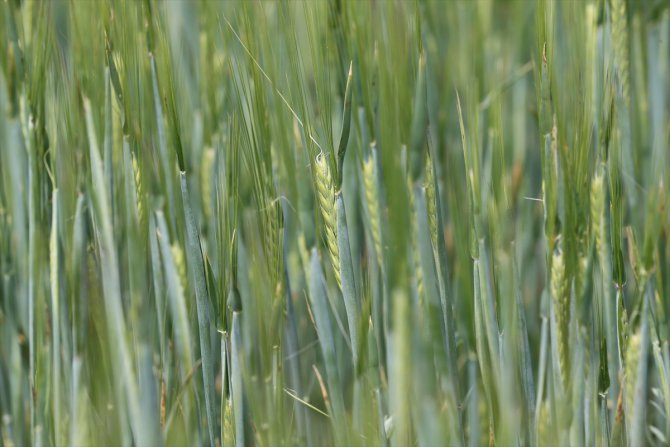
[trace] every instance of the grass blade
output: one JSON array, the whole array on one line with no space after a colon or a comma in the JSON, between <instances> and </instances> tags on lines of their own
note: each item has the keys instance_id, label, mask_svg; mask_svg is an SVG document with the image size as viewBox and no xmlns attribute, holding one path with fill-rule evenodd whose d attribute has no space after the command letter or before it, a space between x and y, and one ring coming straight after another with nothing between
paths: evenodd
<instances>
[{"instance_id":1,"label":"grass blade","mask_svg":"<svg viewBox=\"0 0 670 447\"><path fill-rule=\"evenodd\" d=\"M215 417L214 402L213 363L210 340L211 323L208 310L209 300L204 270L204 264L199 237L193 213L191 208L185 172L180 171L180 180L186 230L187 249L186 253L190 276L195 288L202 367L207 425L209 436L210 444L214 446Z\"/></svg>"}]
</instances>

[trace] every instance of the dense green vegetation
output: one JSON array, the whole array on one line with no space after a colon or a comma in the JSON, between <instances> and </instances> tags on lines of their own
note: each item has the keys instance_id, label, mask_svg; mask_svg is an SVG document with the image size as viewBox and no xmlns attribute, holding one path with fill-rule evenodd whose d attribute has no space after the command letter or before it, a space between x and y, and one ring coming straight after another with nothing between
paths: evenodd
<instances>
[{"instance_id":1,"label":"dense green vegetation","mask_svg":"<svg viewBox=\"0 0 670 447\"><path fill-rule=\"evenodd\" d=\"M292 445L499 445L665 445L670 439L670 216L665 202L670 162L670 11L667 0L389 1L56 1L2 0L0 16L0 446L158 445L267 446Z\"/></svg>"}]
</instances>

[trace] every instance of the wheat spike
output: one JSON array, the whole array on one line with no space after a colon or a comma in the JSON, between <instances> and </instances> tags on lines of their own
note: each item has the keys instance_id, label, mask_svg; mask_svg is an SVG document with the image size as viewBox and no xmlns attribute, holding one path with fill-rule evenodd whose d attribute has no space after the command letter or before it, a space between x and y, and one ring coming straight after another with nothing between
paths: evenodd
<instances>
[{"instance_id":1,"label":"wheat spike","mask_svg":"<svg viewBox=\"0 0 670 447\"><path fill-rule=\"evenodd\" d=\"M144 216L143 201L143 189L141 173L137 159L133 153L132 158L132 166L134 175L134 179L136 191L136 196L137 204L136 202L138 222L141 224L143 221Z\"/></svg>"},{"instance_id":2,"label":"wheat spike","mask_svg":"<svg viewBox=\"0 0 670 447\"><path fill-rule=\"evenodd\" d=\"M622 354L624 363L628 354L628 346L631 340L629 334L629 320L626 308L625 308L623 300L623 296L619 293L616 294L617 300L617 320L619 336L620 350Z\"/></svg>"},{"instance_id":3,"label":"wheat spike","mask_svg":"<svg viewBox=\"0 0 670 447\"><path fill-rule=\"evenodd\" d=\"M555 438L553 438L553 426L552 422L550 418L549 410L548 406L546 402L542 402L539 413L537 423L537 443L539 446L552 445L555 443Z\"/></svg>"},{"instance_id":4,"label":"wheat spike","mask_svg":"<svg viewBox=\"0 0 670 447\"><path fill-rule=\"evenodd\" d=\"M433 171L432 157L430 155L427 157L426 168L426 173L425 182L426 194L427 210L430 229L430 233L433 249L437 250L438 222L437 215L436 192L436 184Z\"/></svg>"},{"instance_id":5,"label":"wheat spike","mask_svg":"<svg viewBox=\"0 0 670 447\"><path fill-rule=\"evenodd\" d=\"M423 274L421 266L418 244L418 226L417 217L414 198L412 184L409 176L407 182L408 194L408 198L410 214L412 234L412 247L414 262L414 268L416 279L417 294L420 301L422 300L424 295L423 278Z\"/></svg>"},{"instance_id":6,"label":"wheat spike","mask_svg":"<svg viewBox=\"0 0 670 447\"><path fill-rule=\"evenodd\" d=\"M203 211L206 218L209 222L213 214L212 197L212 178L215 156L215 151L211 148L207 148L203 151L201 163L201 189L203 204Z\"/></svg>"},{"instance_id":7,"label":"wheat spike","mask_svg":"<svg viewBox=\"0 0 670 447\"><path fill-rule=\"evenodd\" d=\"M590 210L591 226L595 240L597 253L601 255L603 247L602 234L603 231L602 226L602 222L604 210L604 201L603 178L600 173L596 173L591 185L591 194L590 198L591 204Z\"/></svg>"},{"instance_id":8,"label":"wheat spike","mask_svg":"<svg viewBox=\"0 0 670 447\"><path fill-rule=\"evenodd\" d=\"M380 223L379 198L375 165L373 157L371 156L363 163L364 184L368 209L370 220L370 229L372 236L374 247L379 265L382 263L382 247Z\"/></svg>"},{"instance_id":9,"label":"wheat spike","mask_svg":"<svg viewBox=\"0 0 670 447\"><path fill-rule=\"evenodd\" d=\"M316 170L317 196L323 219L326 232L326 240L338 286L341 287L340 264L339 250L337 240L336 223L335 198L335 191L331 174L325 155L321 152L316 158L315 162Z\"/></svg>"},{"instance_id":10,"label":"wheat spike","mask_svg":"<svg viewBox=\"0 0 670 447\"><path fill-rule=\"evenodd\" d=\"M566 385L569 375L569 331L570 309L570 293L569 282L566 274L563 253L558 250L554 255L551 270L551 293L554 305L558 342L559 367L564 386Z\"/></svg>"},{"instance_id":11,"label":"wheat spike","mask_svg":"<svg viewBox=\"0 0 670 447\"><path fill-rule=\"evenodd\" d=\"M183 289L186 290L187 276L186 267L184 259L184 254L182 248L176 243L171 244L171 250L175 265L179 278L181 284Z\"/></svg>"},{"instance_id":12,"label":"wheat spike","mask_svg":"<svg viewBox=\"0 0 670 447\"><path fill-rule=\"evenodd\" d=\"M626 0L612 0L611 5L611 28L614 54L617 65L622 94L626 104L629 104L630 99L629 63L628 36L626 6Z\"/></svg>"},{"instance_id":13,"label":"wheat spike","mask_svg":"<svg viewBox=\"0 0 670 447\"><path fill-rule=\"evenodd\" d=\"M230 446L234 445L234 430L232 414L232 405L229 399L225 404L224 410L223 421L223 446Z\"/></svg>"},{"instance_id":14,"label":"wheat spike","mask_svg":"<svg viewBox=\"0 0 670 447\"><path fill-rule=\"evenodd\" d=\"M113 153L117 154L121 154L122 147L123 141L123 128L122 130L123 122L123 113L122 106L118 100L113 99L111 108L112 110L112 143Z\"/></svg>"},{"instance_id":15,"label":"wheat spike","mask_svg":"<svg viewBox=\"0 0 670 447\"><path fill-rule=\"evenodd\" d=\"M631 418L632 416L635 393L635 386L637 378L637 370L640 359L641 334L638 329L628 340L625 358L625 369L624 373L625 387L625 409L627 418Z\"/></svg>"},{"instance_id":16,"label":"wheat spike","mask_svg":"<svg viewBox=\"0 0 670 447\"><path fill-rule=\"evenodd\" d=\"M271 280L275 287L276 291L275 297L280 296L283 285L282 284L283 258L282 259L283 247L281 206L278 200L271 200L268 204L265 210L265 214L266 224L264 225L265 233L264 237L268 259L268 268L271 275Z\"/></svg>"}]
</instances>

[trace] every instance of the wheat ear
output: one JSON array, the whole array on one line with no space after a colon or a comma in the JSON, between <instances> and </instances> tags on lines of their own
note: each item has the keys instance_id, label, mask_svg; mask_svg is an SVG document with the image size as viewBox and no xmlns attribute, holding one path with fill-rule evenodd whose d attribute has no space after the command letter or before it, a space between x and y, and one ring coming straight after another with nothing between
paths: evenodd
<instances>
[{"instance_id":1,"label":"wheat ear","mask_svg":"<svg viewBox=\"0 0 670 447\"><path fill-rule=\"evenodd\" d=\"M317 196L323 219L326 233L326 240L338 286L341 287L340 263L339 249L337 241L336 222L337 220L335 208L335 191L331 171L324 153L320 153L316 158L315 163Z\"/></svg>"},{"instance_id":2,"label":"wheat ear","mask_svg":"<svg viewBox=\"0 0 670 447\"><path fill-rule=\"evenodd\" d=\"M375 167L375 162L373 157L369 156L363 165L363 173L366 198L370 220L370 228L377 260L380 266L382 262L382 247L380 223L379 201L379 197L377 181L377 173Z\"/></svg>"},{"instance_id":3,"label":"wheat ear","mask_svg":"<svg viewBox=\"0 0 670 447\"><path fill-rule=\"evenodd\" d=\"M566 385L569 375L569 330L570 308L570 293L569 282L566 273L563 252L557 251L554 255L551 270L551 293L553 301L556 320L557 336L560 374L564 385Z\"/></svg>"}]
</instances>

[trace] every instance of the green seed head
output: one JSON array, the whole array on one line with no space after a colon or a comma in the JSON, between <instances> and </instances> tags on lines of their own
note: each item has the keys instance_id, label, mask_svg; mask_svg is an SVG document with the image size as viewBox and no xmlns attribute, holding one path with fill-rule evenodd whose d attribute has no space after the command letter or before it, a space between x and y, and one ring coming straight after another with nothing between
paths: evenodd
<instances>
[{"instance_id":1,"label":"green seed head","mask_svg":"<svg viewBox=\"0 0 670 447\"><path fill-rule=\"evenodd\" d=\"M370 229L378 262L381 266L382 258L382 247L380 223L379 198L375 165L373 157L371 156L363 163L363 174L367 205L370 221Z\"/></svg>"},{"instance_id":2,"label":"green seed head","mask_svg":"<svg viewBox=\"0 0 670 447\"><path fill-rule=\"evenodd\" d=\"M591 226L594 237L595 238L597 251L600 252L602 247L602 221L604 210L604 198L603 179L602 175L598 171L592 181L591 188L591 195L590 199L591 205L590 209L591 213Z\"/></svg>"},{"instance_id":3,"label":"green seed head","mask_svg":"<svg viewBox=\"0 0 670 447\"><path fill-rule=\"evenodd\" d=\"M421 266L418 242L418 223L413 190L411 178L408 175L407 182L408 194L412 234L412 247L414 266L417 294L417 295L421 301L424 295L423 274Z\"/></svg>"},{"instance_id":4,"label":"green seed head","mask_svg":"<svg viewBox=\"0 0 670 447\"><path fill-rule=\"evenodd\" d=\"M182 248L176 243L171 244L171 250L175 265L179 278L181 284L183 289L185 290L187 286L187 275L185 262L184 258L184 254Z\"/></svg>"},{"instance_id":5,"label":"green seed head","mask_svg":"<svg viewBox=\"0 0 670 447\"><path fill-rule=\"evenodd\" d=\"M430 234L434 250L437 246L438 226L436 198L436 185L433 173L433 166L432 159L429 155L427 158L425 182L426 194L427 209L430 228Z\"/></svg>"},{"instance_id":6,"label":"green seed head","mask_svg":"<svg viewBox=\"0 0 670 447\"><path fill-rule=\"evenodd\" d=\"M141 173L137 159L137 158L133 153L132 160L132 166L134 175L134 179L136 191L136 196L137 204L136 202L138 222L142 223L144 218L143 199L143 189Z\"/></svg>"},{"instance_id":7,"label":"green seed head","mask_svg":"<svg viewBox=\"0 0 670 447\"><path fill-rule=\"evenodd\" d=\"M570 295L569 282L566 273L563 252L557 251L553 257L551 277L551 292L554 305L558 342L559 366L564 386L569 376L569 341Z\"/></svg>"},{"instance_id":8,"label":"green seed head","mask_svg":"<svg viewBox=\"0 0 670 447\"><path fill-rule=\"evenodd\" d=\"M630 99L629 94L630 89L629 72L628 30L627 27L626 0L611 0L611 28L614 53L621 90L624 99L627 105Z\"/></svg>"},{"instance_id":9,"label":"green seed head","mask_svg":"<svg viewBox=\"0 0 670 447\"><path fill-rule=\"evenodd\" d=\"M553 425L552 421L550 417L549 410L548 406L546 402L542 402L539 413L537 423L537 440L539 446L547 446L555 444L555 439L553 433Z\"/></svg>"},{"instance_id":10,"label":"green seed head","mask_svg":"<svg viewBox=\"0 0 670 447\"><path fill-rule=\"evenodd\" d=\"M212 198L212 176L215 157L215 153L212 148L208 148L203 151L201 163L201 189L203 204L203 211L207 220L211 218L213 213Z\"/></svg>"},{"instance_id":11,"label":"green seed head","mask_svg":"<svg viewBox=\"0 0 670 447\"><path fill-rule=\"evenodd\" d=\"M633 407L635 395L635 386L637 378L637 370L640 359L641 335L639 330L629 338L627 345L625 360L625 409L627 416L632 418Z\"/></svg>"},{"instance_id":12,"label":"green seed head","mask_svg":"<svg viewBox=\"0 0 670 447\"><path fill-rule=\"evenodd\" d=\"M315 160L317 196L323 219L326 233L326 241L329 251L335 275L339 286L341 287L340 266L340 261L339 250L337 241L336 222L337 220L335 208L335 191L329 166L326 158L324 154L320 153Z\"/></svg>"}]
</instances>

